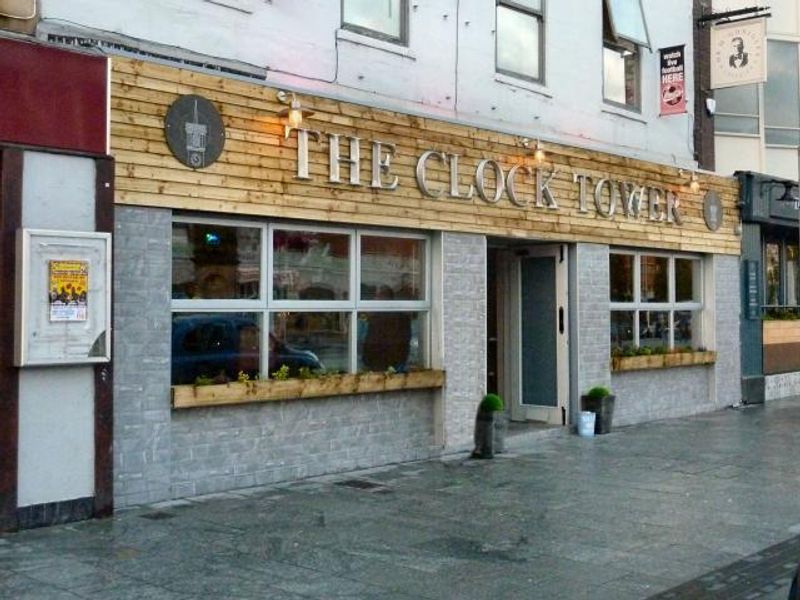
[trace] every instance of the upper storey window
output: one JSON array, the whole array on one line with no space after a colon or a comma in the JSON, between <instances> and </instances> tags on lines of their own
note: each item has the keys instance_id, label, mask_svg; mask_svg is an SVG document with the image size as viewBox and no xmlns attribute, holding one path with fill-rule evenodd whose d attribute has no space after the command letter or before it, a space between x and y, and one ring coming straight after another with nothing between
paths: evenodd
<instances>
[{"instance_id":1,"label":"upper storey window","mask_svg":"<svg viewBox=\"0 0 800 600\"><path fill-rule=\"evenodd\" d=\"M408 41L408 35L407 0L342 0L342 27L359 33L380 39L405 45Z\"/></svg>"},{"instance_id":2,"label":"upper storey window","mask_svg":"<svg viewBox=\"0 0 800 600\"><path fill-rule=\"evenodd\" d=\"M542 83L544 78L543 57L543 0L497 0L496 53L496 70L500 72Z\"/></svg>"},{"instance_id":3,"label":"upper storey window","mask_svg":"<svg viewBox=\"0 0 800 600\"><path fill-rule=\"evenodd\" d=\"M604 0L603 29L603 64L604 76L603 95L605 101L639 111L641 104L641 47L650 47L649 38L643 10L640 0Z\"/></svg>"}]
</instances>

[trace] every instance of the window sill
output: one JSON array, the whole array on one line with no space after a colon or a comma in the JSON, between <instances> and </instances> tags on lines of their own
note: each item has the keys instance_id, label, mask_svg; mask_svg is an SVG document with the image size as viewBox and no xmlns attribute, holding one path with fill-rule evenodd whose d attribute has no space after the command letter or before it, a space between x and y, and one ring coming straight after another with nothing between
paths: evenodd
<instances>
[{"instance_id":1,"label":"window sill","mask_svg":"<svg viewBox=\"0 0 800 600\"><path fill-rule=\"evenodd\" d=\"M531 81L502 73L495 73L494 78L496 82L512 87L529 91L550 99L553 98L552 94L541 84Z\"/></svg>"},{"instance_id":2,"label":"window sill","mask_svg":"<svg viewBox=\"0 0 800 600\"><path fill-rule=\"evenodd\" d=\"M623 118L632 121L647 125L647 120L642 117L641 113L637 112L633 109L627 109L607 104L604 104L601 109L601 112L607 114Z\"/></svg>"},{"instance_id":3,"label":"window sill","mask_svg":"<svg viewBox=\"0 0 800 600\"><path fill-rule=\"evenodd\" d=\"M199 407L327 397L413 389L440 388L445 384L445 372L440 370L425 370L406 373L385 374L376 372L334 375L310 379L265 380L242 383L234 382L215 385L180 385L172 387L172 407L176 409Z\"/></svg>"},{"instance_id":4,"label":"window sill","mask_svg":"<svg viewBox=\"0 0 800 600\"><path fill-rule=\"evenodd\" d=\"M339 28L336 33L337 42L344 41L359 45L368 47L385 52L397 55L410 60L416 61L416 55L406 46L396 43L390 42L345 29Z\"/></svg>"},{"instance_id":5,"label":"window sill","mask_svg":"<svg viewBox=\"0 0 800 600\"><path fill-rule=\"evenodd\" d=\"M652 369L659 369L686 366L692 366L714 364L716 361L716 352L712 351L700 351L696 352L683 352L670 354L650 355L623 357L611 357L611 368L612 372L619 372Z\"/></svg>"}]
</instances>

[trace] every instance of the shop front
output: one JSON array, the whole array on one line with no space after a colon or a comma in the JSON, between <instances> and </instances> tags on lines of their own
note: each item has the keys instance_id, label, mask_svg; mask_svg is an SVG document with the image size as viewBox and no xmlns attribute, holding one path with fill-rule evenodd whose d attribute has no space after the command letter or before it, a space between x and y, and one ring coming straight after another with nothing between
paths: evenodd
<instances>
[{"instance_id":1,"label":"shop front","mask_svg":"<svg viewBox=\"0 0 800 600\"><path fill-rule=\"evenodd\" d=\"M797 395L800 391L800 305L798 247L798 205L795 182L752 172L739 172L743 220L741 290L742 386L743 402L752 404Z\"/></svg>"},{"instance_id":2,"label":"shop front","mask_svg":"<svg viewBox=\"0 0 800 600\"><path fill-rule=\"evenodd\" d=\"M280 100L288 95L260 85L125 59L113 59L111 146L116 162L115 329L115 503L124 506L417 459L470 449L476 406L486 391L498 391L506 400L511 420L569 427L577 418L580 394L595 384L614 387L619 425L710 410L739 401L737 185L736 181L553 143L536 145L520 136L311 96L297 97L305 112L301 124Z\"/></svg>"}]
</instances>

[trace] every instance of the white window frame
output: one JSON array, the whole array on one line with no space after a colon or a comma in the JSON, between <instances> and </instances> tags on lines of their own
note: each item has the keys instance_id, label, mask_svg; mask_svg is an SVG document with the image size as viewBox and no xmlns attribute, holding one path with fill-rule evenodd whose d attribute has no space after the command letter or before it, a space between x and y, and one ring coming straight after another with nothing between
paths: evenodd
<instances>
[{"instance_id":1,"label":"white window frame","mask_svg":"<svg viewBox=\"0 0 800 600\"><path fill-rule=\"evenodd\" d=\"M345 19L345 5L348 0L341 0L340 8L341 12L341 28L362 35L403 46L408 46L409 40L409 5L408 0L400 0L400 8L399 12L400 26L400 32L399 36L394 36L385 32L347 22Z\"/></svg>"},{"instance_id":2,"label":"white window frame","mask_svg":"<svg viewBox=\"0 0 800 600\"><path fill-rule=\"evenodd\" d=\"M499 42L499 33L495 27L496 34L495 45L495 72L504 75L543 85L545 85L545 48L546 44L545 25L546 0L541 0L541 7L539 11L514 0L496 0L495 13L495 19L497 24L497 13L501 6L511 10L528 15L532 16L538 21L539 34L538 38L539 44L538 56L539 66L538 65L539 76L535 78L528 75L507 69L501 68L498 63L498 54L497 45Z\"/></svg>"},{"instance_id":3,"label":"white window frame","mask_svg":"<svg viewBox=\"0 0 800 600\"><path fill-rule=\"evenodd\" d=\"M633 344L635 348L640 348L640 336L639 313L643 311L652 312L668 312L669 334L669 350L674 349L674 334L675 330L674 313L681 311L689 311L701 313L696 325L701 329L697 333L697 338L702 341L701 346L705 347L707 338L704 328L704 300L705 294L704 287L704 261L701 255L641 250L611 249L609 255L627 255L634 257L633 280L633 302L609 302L609 312L634 312L633 325ZM641 297L641 260L642 256L668 258L668 293L667 302L642 302ZM698 269L696 293L700 300L676 302L675 259L697 260ZM610 256L609 257L609 277L610 275Z\"/></svg>"},{"instance_id":4,"label":"white window frame","mask_svg":"<svg viewBox=\"0 0 800 600\"><path fill-rule=\"evenodd\" d=\"M177 215L172 218L172 223L205 224L226 227L241 227L261 230L261 266L260 298L256 300L216 299L171 299L171 315L181 313L256 313L261 322L260 333L260 359L259 370L262 376L272 376L266 373L269 363L269 335L271 314L279 312L313 312L348 313L350 318L348 372L356 372L358 357L358 317L360 312L419 312L422 324L419 340L424 359L423 368L429 368L433 361L431 353L432 343L432 236L425 233L368 228L332 226L324 224L288 222L262 222L237 219ZM272 247L275 230L288 231L304 231L349 235L349 300L273 300L273 272ZM415 239L424 241L424 297L420 300L360 300L361 240L362 236Z\"/></svg>"}]
</instances>

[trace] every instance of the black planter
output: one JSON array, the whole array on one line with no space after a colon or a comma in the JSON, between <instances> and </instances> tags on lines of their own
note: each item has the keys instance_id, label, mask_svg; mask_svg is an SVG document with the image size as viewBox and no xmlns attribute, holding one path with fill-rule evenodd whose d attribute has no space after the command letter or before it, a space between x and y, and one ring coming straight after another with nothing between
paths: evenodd
<instances>
[{"instance_id":1,"label":"black planter","mask_svg":"<svg viewBox=\"0 0 800 600\"><path fill-rule=\"evenodd\" d=\"M472 453L472 458L491 459L496 452L502 451L502 449L498 449L496 432L498 412L492 411L484 411L478 410L475 423L474 440L475 447Z\"/></svg>"},{"instance_id":2,"label":"black planter","mask_svg":"<svg viewBox=\"0 0 800 600\"><path fill-rule=\"evenodd\" d=\"M613 417L615 400L615 396L611 395L600 398L591 398L585 395L581 397L582 406L582 410L587 411L594 412L596 416L595 425L595 434L605 434L611 432Z\"/></svg>"}]
</instances>

